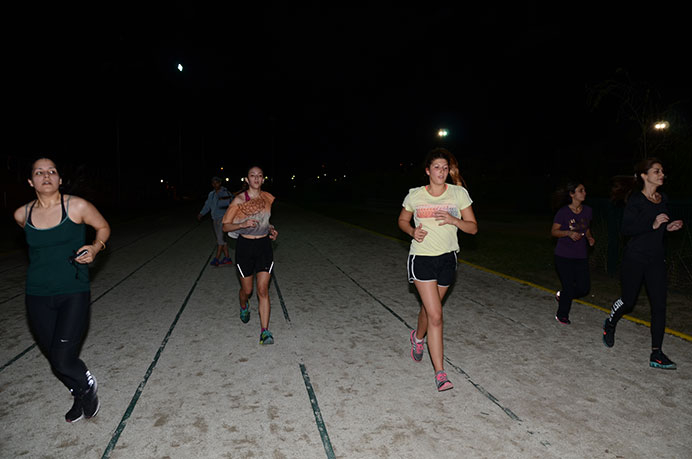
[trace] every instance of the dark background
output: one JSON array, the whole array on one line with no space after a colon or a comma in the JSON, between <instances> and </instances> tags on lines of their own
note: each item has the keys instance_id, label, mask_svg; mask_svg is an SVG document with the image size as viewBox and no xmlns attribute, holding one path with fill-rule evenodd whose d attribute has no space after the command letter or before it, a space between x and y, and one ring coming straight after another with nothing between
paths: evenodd
<instances>
[{"instance_id":1,"label":"dark background","mask_svg":"<svg viewBox=\"0 0 692 459\"><path fill-rule=\"evenodd\" d=\"M198 199L207 193L211 175L229 177L228 188L236 190L249 164L259 163L270 178L267 184L280 198L401 199L409 187L423 184L421 161L428 150L442 144L456 154L475 202L533 210L547 209L548 195L564 177L579 177L593 195L606 196L611 176L631 173L635 160L654 153L664 159L670 180L669 195L692 196L685 179L690 171L690 82L687 15L679 4L581 3L565 6L559 2L435 2L408 7L395 2L285 2L254 7L178 1L162 3L99 2L77 4L33 3L3 7L4 81L3 189L5 209L13 209L32 195L24 180L27 164L40 154L56 158L73 191L104 205L125 206L155 199ZM651 131L649 123L663 115L672 122L666 135ZM435 135L440 127L451 133L444 141Z\"/></svg>"}]
</instances>

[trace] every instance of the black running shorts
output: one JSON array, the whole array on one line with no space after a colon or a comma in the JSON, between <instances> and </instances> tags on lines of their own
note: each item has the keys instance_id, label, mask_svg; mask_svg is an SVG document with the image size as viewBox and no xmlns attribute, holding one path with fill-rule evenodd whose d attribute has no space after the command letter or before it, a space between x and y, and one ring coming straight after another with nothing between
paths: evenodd
<instances>
[{"instance_id":1,"label":"black running shorts","mask_svg":"<svg viewBox=\"0 0 692 459\"><path fill-rule=\"evenodd\" d=\"M271 273L273 266L273 252L270 238L267 236L257 239L251 239L240 236L237 240L236 245L236 253L235 258L238 270L242 278L250 276L257 272L267 272Z\"/></svg>"},{"instance_id":2,"label":"black running shorts","mask_svg":"<svg viewBox=\"0 0 692 459\"><path fill-rule=\"evenodd\" d=\"M450 252L437 256L409 255L407 265L408 279L411 284L416 280L424 282L437 281L438 286L445 287L449 286L454 282L457 263L456 252Z\"/></svg>"}]
</instances>

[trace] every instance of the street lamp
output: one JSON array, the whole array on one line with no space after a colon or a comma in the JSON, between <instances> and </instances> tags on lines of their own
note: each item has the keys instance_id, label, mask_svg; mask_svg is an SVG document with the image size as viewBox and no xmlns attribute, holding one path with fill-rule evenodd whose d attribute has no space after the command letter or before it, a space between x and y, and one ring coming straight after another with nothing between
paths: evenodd
<instances>
[{"instance_id":1,"label":"street lamp","mask_svg":"<svg viewBox=\"0 0 692 459\"><path fill-rule=\"evenodd\" d=\"M441 129L439 129L437 133L438 137L443 138L447 137L448 135L448 130L443 128Z\"/></svg>"},{"instance_id":2,"label":"street lamp","mask_svg":"<svg viewBox=\"0 0 692 459\"><path fill-rule=\"evenodd\" d=\"M658 122L654 123L654 129L658 131L663 131L668 129L670 125L669 122L665 121L656 121Z\"/></svg>"}]
</instances>

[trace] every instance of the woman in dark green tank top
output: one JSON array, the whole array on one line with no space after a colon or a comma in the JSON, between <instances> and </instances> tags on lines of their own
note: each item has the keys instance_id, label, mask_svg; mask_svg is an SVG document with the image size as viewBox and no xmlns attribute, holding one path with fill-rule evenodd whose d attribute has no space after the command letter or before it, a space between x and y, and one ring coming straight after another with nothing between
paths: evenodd
<instances>
[{"instance_id":1,"label":"woman in dark green tank top","mask_svg":"<svg viewBox=\"0 0 692 459\"><path fill-rule=\"evenodd\" d=\"M70 391L74 399L72 408L66 413L65 418L68 422L74 422L84 417L89 418L95 416L99 408L96 381L79 357L79 351L87 328L90 302L90 287L88 265L105 246L111 232L108 223L94 206L82 198L62 194L59 189L62 182L54 162L46 157L33 162L29 183L35 190L37 199L15 210L14 217L18 225L24 229L29 250L29 265L26 283L26 302L29 325L39 347L48 359L55 374ZM88 245L85 240L85 225L92 226L96 231L94 243Z\"/></svg>"}]
</instances>

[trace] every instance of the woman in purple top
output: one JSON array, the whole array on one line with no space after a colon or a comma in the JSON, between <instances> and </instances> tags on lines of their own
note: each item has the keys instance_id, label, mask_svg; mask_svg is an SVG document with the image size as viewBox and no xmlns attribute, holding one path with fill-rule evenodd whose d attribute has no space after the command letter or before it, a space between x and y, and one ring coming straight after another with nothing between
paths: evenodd
<instances>
[{"instance_id":1,"label":"woman in purple top","mask_svg":"<svg viewBox=\"0 0 692 459\"><path fill-rule=\"evenodd\" d=\"M559 304L555 319L562 324L570 324L569 315L573 299L585 296L590 291L590 279L588 261L588 246L593 246L595 242L590 230L590 223L592 219L592 209L588 206L583 205L586 195L585 187L582 183L575 181L566 184L563 188L556 191L554 198L560 207L554 218L551 233L553 237L558 238L554 254L555 264L562 286L556 294L556 298Z\"/></svg>"}]
</instances>

